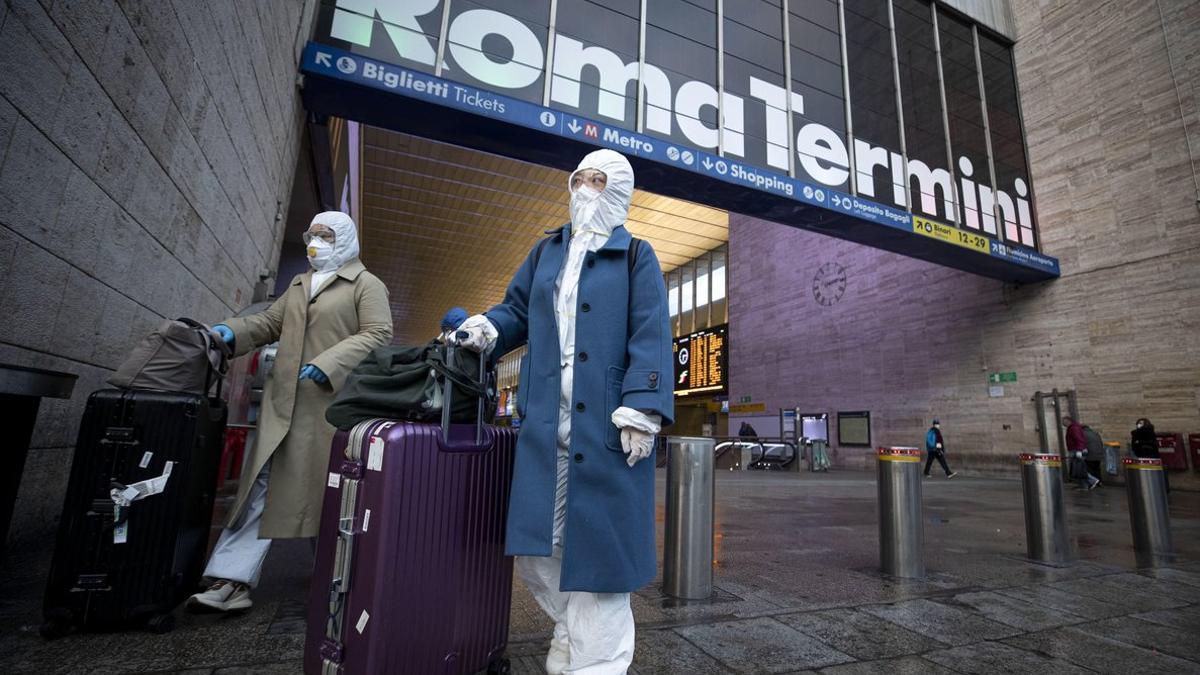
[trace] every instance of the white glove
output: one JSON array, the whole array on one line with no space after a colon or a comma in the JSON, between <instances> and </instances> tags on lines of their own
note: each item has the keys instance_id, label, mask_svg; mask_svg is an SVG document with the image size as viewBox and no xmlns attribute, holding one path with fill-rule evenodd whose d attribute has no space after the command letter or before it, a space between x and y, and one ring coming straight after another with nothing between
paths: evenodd
<instances>
[{"instance_id":1,"label":"white glove","mask_svg":"<svg viewBox=\"0 0 1200 675\"><path fill-rule=\"evenodd\" d=\"M479 314L468 318L458 328L453 339L457 345L479 353L488 353L493 349L498 338L498 331L492 323L486 316ZM466 332L468 336L460 339L456 333Z\"/></svg>"},{"instance_id":2,"label":"white glove","mask_svg":"<svg viewBox=\"0 0 1200 675\"><path fill-rule=\"evenodd\" d=\"M644 432L632 427L626 427L621 430L622 449L627 455L627 463L631 468L639 461L649 456L653 449L655 436Z\"/></svg>"},{"instance_id":3,"label":"white glove","mask_svg":"<svg viewBox=\"0 0 1200 675\"><path fill-rule=\"evenodd\" d=\"M938 443L935 445L936 449L940 450L943 449L943 445L942 443Z\"/></svg>"},{"instance_id":4,"label":"white glove","mask_svg":"<svg viewBox=\"0 0 1200 675\"><path fill-rule=\"evenodd\" d=\"M661 415L648 415L637 410L623 406L616 409L611 416L612 423L621 429L621 441L623 451L628 455L627 460L628 466L632 467L639 461L646 458L653 452L655 435L661 430Z\"/></svg>"}]
</instances>

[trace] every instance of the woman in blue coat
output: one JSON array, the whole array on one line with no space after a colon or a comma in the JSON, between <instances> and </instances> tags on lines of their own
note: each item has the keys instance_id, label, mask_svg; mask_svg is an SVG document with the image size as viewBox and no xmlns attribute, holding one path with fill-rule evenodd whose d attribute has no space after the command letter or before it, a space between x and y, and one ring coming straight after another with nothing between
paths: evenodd
<instances>
[{"instance_id":1,"label":"woman in blue coat","mask_svg":"<svg viewBox=\"0 0 1200 675\"><path fill-rule=\"evenodd\" d=\"M628 595L651 581L656 574L654 463L648 460L656 434L673 419L672 342L664 282L658 259L648 243L633 239L624 226L633 193L634 173L626 158L609 149L588 154L569 179L571 223L551 232L534 247L510 283L503 303L463 323L463 346L501 354L528 342L518 390L518 412L522 417L507 525L506 554L517 556L516 571L556 625L546 666L548 673L597 674L624 673L633 659L634 625Z\"/></svg>"}]
</instances>

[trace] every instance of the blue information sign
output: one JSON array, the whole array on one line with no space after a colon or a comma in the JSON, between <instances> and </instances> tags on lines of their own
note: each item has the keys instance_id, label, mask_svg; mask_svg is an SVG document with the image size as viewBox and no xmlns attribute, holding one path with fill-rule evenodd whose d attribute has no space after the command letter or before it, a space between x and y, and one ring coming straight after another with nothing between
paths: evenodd
<instances>
[{"instance_id":1,"label":"blue information sign","mask_svg":"<svg viewBox=\"0 0 1200 675\"><path fill-rule=\"evenodd\" d=\"M303 72L336 79L484 116L550 134L616 150L624 154L658 162L680 169L695 172L710 178L804 203L865 221L904 231L914 238L914 214L822 186L802 181L736 160L575 115L354 54L331 46L310 42L305 49L301 66ZM1058 260L1032 250L992 241L990 247L964 248L961 255L984 255L1055 276L1059 274Z\"/></svg>"}]
</instances>

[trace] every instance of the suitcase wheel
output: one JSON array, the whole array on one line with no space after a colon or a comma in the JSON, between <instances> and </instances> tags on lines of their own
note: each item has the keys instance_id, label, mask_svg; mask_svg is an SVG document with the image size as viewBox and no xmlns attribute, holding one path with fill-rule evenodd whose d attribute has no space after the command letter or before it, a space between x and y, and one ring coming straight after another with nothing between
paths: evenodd
<instances>
[{"instance_id":1,"label":"suitcase wheel","mask_svg":"<svg viewBox=\"0 0 1200 675\"><path fill-rule=\"evenodd\" d=\"M154 615L147 623L147 629L151 632L157 634L164 634L173 630L175 626L175 617L171 614L165 614L163 615Z\"/></svg>"},{"instance_id":2,"label":"suitcase wheel","mask_svg":"<svg viewBox=\"0 0 1200 675\"><path fill-rule=\"evenodd\" d=\"M508 675L511 671L511 667L509 659L505 658L500 658L490 663L487 671L488 675Z\"/></svg>"}]
</instances>

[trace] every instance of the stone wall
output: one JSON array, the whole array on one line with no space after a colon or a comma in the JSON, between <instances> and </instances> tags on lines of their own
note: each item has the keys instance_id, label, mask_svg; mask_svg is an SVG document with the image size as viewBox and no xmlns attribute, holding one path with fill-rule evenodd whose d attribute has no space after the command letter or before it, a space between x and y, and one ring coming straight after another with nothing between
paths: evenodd
<instances>
[{"instance_id":1,"label":"stone wall","mask_svg":"<svg viewBox=\"0 0 1200 675\"><path fill-rule=\"evenodd\" d=\"M769 407L798 406L806 411L871 410L874 443L918 445L932 416L941 417L953 467L978 471L1013 471L1016 452L1038 447L1032 393L1053 388L1078 390L1080 417L1112 439L1125 441L1136 417L1149 416L1160 430L1200 433L1200 205L1192 174L1200 165L1200 3L1164 0L1165 35L1156 3L1016 1L1018 28L1017 65L1044 251L1061 259L1063 278L1049 283L1017 287L779 225L731 217L731 399L748 394ZM844 297L830 307L815 303L811 288L815 271L828 261L845 266L849 281ZM1005 385L1003 397L989 397L986 374L1015 370L1019 381ZM865 449L837 448L837 461L847 467L868 467ZM1194 154L1189 156L1180 110L1181 101ZM1174 87L1168 65L1168 44L1179 88Z\"/></svg>"},{"instance_id":2,"label":"stone wall","mask_svg":"<svg viewBox=\"0 0 1200 675\"><path fill-rule=\"evenodd\" d=\"M260 274L273 273L297 160L302 114L295 84L298 58L315 0L194 2L182 0L9 0L0 9L0 361L77 373L74 399L43 403L10 537L13 541L49 532L58 513L79 418L86 396L98 387L136 341L164 317L188 316L212 322L249 303Z\"/></svg>"}]
</instances>

